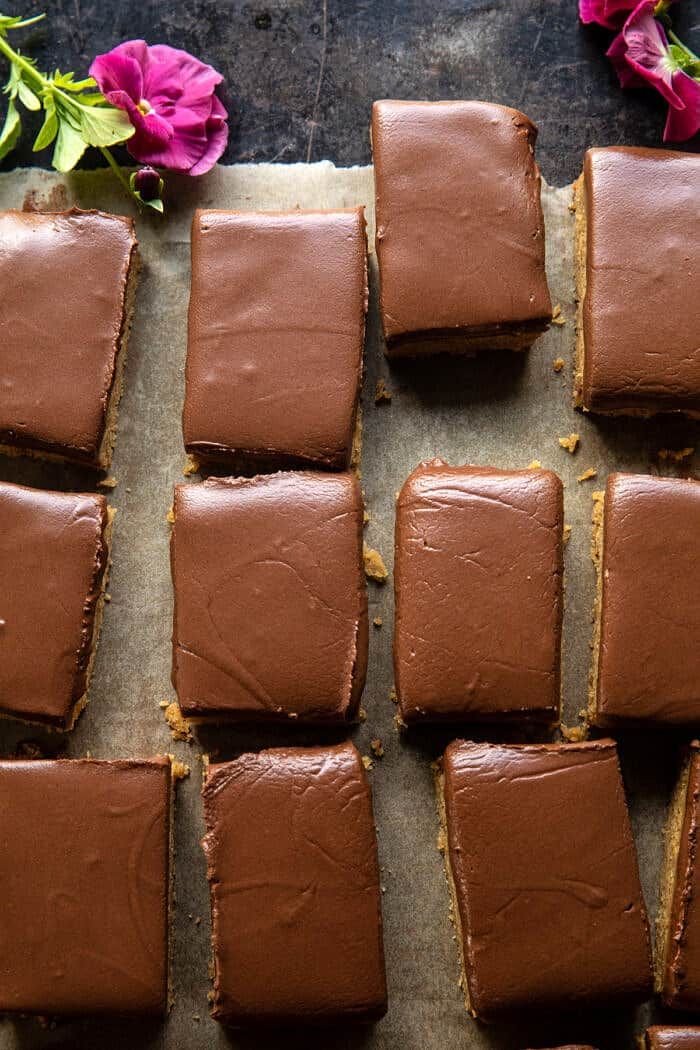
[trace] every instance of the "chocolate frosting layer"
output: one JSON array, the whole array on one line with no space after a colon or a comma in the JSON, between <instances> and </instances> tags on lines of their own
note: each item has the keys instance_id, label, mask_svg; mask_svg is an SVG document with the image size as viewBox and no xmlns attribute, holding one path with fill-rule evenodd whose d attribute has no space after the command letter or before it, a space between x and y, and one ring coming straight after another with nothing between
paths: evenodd
<instances>
[{"instance_id":1,"label":"chocolate frosting layer","mask_svg":"<svg viewBox=\"0 0 700 1050\"><path fill-rule=\"evenodd\" d=\"M363 501L356 478L348 474L290 472L247 479L211 479L202 484L175 487L175 522L170 545L175 598L173 637L173 681L183 713L190 718L295 719L326 722L343 721L356 716L366 672L368 639L366 586L362 564Z\"/></svg>"},{"instance_id":2,"label":"chocolate frosting layer","mask_svg":"<svg viewBox=\"0 0 700 1050\"><path fill-rule=\"evenodd\" d=\"M444 760L444 791L449 859L459 917L470 1009L486 1021L517 1010L577 1008L581 1003L601 1004L624 999L646 999L651 993L651 966L648 923L638 876L637 861L614 742L603 740L589 743L510 746L455 741L446 749Z\"/></svg>"},{"instance_id":3,"label":"chocolate frosting layer","mask_svg":"<svg viewBox=\"0 0 700 1050\"><path fill-rule=\"evenodd\" d=\"M602 571L602 596L597 686L597 720L604 723L640 722L700 724L700 561L697 542L700 535L700 481L640 475L614 474L608 478L604 507Z\"/></svg>"},{"instance_id":4,"label":"chocolate frosting layer","mask_svg":"<svg viewBox=\"0 0 700 1050\"><path fill-rule=\"evenodd\" d=\"M148 761L40 760L0 760L0 896L4 904L0 929L0 1010L48 1015L143 1012L160 1014L166 1007L167 973L170 761L165 758Z\"/></svg>"},{"instance_id":5,"label":"chocolate frosting layer","mask_svg":"<svg viewBox=\"0 0 700 1050\"><path fill-rule=\"evenodd\" d=\"M438 720L493 720L506 717L556 720L559 708L563 554L563 490L559 477L544 470L505 471L479 467L451 467L439 460L421 464L405 482L397 504L395 548L396 620L394 642L395 680L402 718L407 722Z\"/></svg>"},{"instance_id":6,"label":"chocolate frosting layer","mask_svg":"<svg viewBox=\"0 0 700 1050\"><path fill-rule=\"evenodd\" d=\"M136 241L132 219L74 209L66 213L0 212L0 285L3 291L0 307L0 444L21 448L42 450L96 466L106 423L107 408L115 374L115 366L124 322L127 279Z\"/></svg>"},{"instance_id":7,"label":"chocolate frosting layer","mask_svg":"<svg viewBox=\"0 0 700 1050\"><path fill-rule=\"evenodd\" d=\"M700 411L700 294L700 209L698 205L700 158L697 154L627 147L589 149L583 162L587 220L586 292L583 305L584 342L583 404L592 411L613 412Z\"/></svg>"},{"instance_id":8,"label":"chocolate frosting layer","mask_svg":"<svg viewBox=\"0 0 700 1050\"><path fill-rule=\"evenodd\" d=\"M376 247L381 279L381 312L389 352L393 344L419 334L489 329L495 326L546 325L552 314L544 263L544 226L540 198L540 174L534 158L536 126L517 110L477 101L423 102L382 100L374 103L372 117L377 222Z\"/></svg>"},{"instance_id":9,"label":"chocolate frosting layer","mask_svg":"<svg viewBox=\"0 0 700 1050\"><path fill-rule=\"evenodd\" d=\"M332 212L248 213L196 211L192 229L192 275L183 431L188 452L265 470L307 465L338 469L349 468L361 378L367 293L367 272L364 209Z\"/></svg>"},{"instance_id":10,"label":"chocolate frosting layer","mask_svg":"<svg viewBox=\"0 0 700 1050\"><path fill-rule=\"evenodd\" d=\"M360 757L351 743L328 747L278 749L243 755L236 761L211 767L203 791L207 833L203 841L211 890L215 971L213 1015L229 1024L308 1023L374 1019L385 1012L387 999L383 951L378 862L370 792Z\"/></svg>"},{"instance_id":11,"label":"chocolate frosting layer","mask_svg":"<svg viewBox=\"0 0 700 1050\"><path fill-rule=\"evenodd\" d=\"M686 1026L654 1026L647 1029L644 1044L645 1050L700 1050L700 1027Z\"/></svg>"},{"instance_id":12,"label":"chocolate frosting layer","mask_svg":"<svg viewBox=\"0 0 700 1050\"><path fill-rule=\"evenodd\" d=\"M95 616L108 556L105 534L108 512L105 496L42 491L0 482L0 700L0 712L31 721L44 722L62 729L70 724L74 706L86 693L89 662L94 639Z\"/></svg>"},{"instance_id":13,"label":"chocolate frosting layer","mask_svg":"<svg viewBox=\"0 0 700 1050\"><path fill-rule=\"evenodd\" d=\"M671 1007L696 1011L700 1008L700 879L697 863L698 831L698 819L700 815L700 743L692 742L690 753L686 797L675 875L675 883L672 897L665 971L663 975L663 999L665 1004Z\"/></svg>"}]
</instances>

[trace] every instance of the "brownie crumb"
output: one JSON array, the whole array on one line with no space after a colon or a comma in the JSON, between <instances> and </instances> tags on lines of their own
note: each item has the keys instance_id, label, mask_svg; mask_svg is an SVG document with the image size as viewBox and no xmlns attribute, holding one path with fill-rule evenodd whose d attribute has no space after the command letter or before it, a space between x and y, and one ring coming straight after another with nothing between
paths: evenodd
<instances>
[{"instance_id":1,"label":"brownie crumb","mask_svg":"<svg viewBox=\"0 0 700 1050\"><path fill-rule=\"evenodd\" d=\"M389 698L393 704L397 704L398 700L397 693L395 687L392 687L389 692Z\"/></svg>"},{"instance_id":2,"label":"brownie crumb","mask_svg":"<svg viewBox=\"0 0 700 1050\"><path fill-rule=\"evenodd\" d=\"M113 489L117 487L118 481L114 476L111 475L99 480L97 483L97 487L109 489Z\"/></svg>"},{"instance_id":3,"label":"brownie crumb","mask_svg":"<svg viewBox=\"0 0 700 1050\"><path fill-rule=\"evenodd\" d=\"M558 357L552 361L552 366L555 373L560 373L565 366L565 361L562 357Z\"/></svg>"},{"instance_id":4,"label":"brownie crumb","mask_svg":"<svg viewBox=\"0 0 700 1050\"><path fill-rule=\"evenodd\" d=\"M560 731L562 736L565 741L574 743L584 741L588 735L586 726L580 726L568 727L563 724L560 727Z\"/></svg>"},{"instance_id":5,"label":"brownie crumb","mask_svg":"<svg viewBox=\"0 0 700 1050\"><path fill-rule=\"evenodd\" d=\"M362 762L365 770L369 771L373 769L373 763L370 757L366 755L362 755Z\"/></svg>"},{"instance_id":6,"label":"brownie crumb","mask_svg":"<svg viewBox=\"0 0 700 1050\"><path fill-rule=\"evenodd\" d=\"M174 524L175 520L174 510L172 506L171 506L168 511L166 515L166 521L170 524Z\"/></svg>"},{"instance_id":7,"label":"brownie crumb","mask_svg":"<svg viewBox=\"0 0 700 1050\"><path fill-rule=\"evenodd\" d=\"M361 723L365 722L367 717L367 713L364 708L360 707L358 714L358 718Z\"/></svg>"},{"instance_id":8,"label":"brownie crumb","mask_svg":"<svg viewBox=\"0 0 700 1050\"><path fill-rule=\"evenodd\" d=\"M380 553L376 550L364 544L363 548L364 570L367 577L372 580L379 583L384 583L389 575Z\"/></svg>"},{"instance_id":9,"label":"brownie crumb","mask_svg":"<svg viewBox=\"0 0 700 1050\"><path fill-rule=\"evenodd\" d=\"M542 463L538 459L534 459L530 461L527 469L542 469Z\"/></svg>"},{"instance_id":10,"label":"brownie crumb","mask_svg":"<svg viewBox=\"0 0 700 1050\"><path fill-rule=\"evenodd\" d=\"M593 468L587 468L582 474L578 475L577 480L580 483L595 478L597 475L597 471Z\"/></svg>"},{"instance_id":11,"label":"brownie crumb","mask_svg":"<svg viewBox=\"0 0 700 1050\"><path fill-rule=\"evenodd\" d=\"M380 628L382 625L383 621L381 617L380 616L376 616L373 621L373 623L376 628Z\"/></svg>"},{"instance_id":12,"label":"brownie crumb","mask_svg":"<svg viewBox=\"0 0 700 1050\"><path fill-rule=\"evenodd\" d=\"M564 545L567 545L570 539L572 528L571 524L565 523L563 527L563 541Z\"/></svg>"},{"instance_id":13,"label":"brownie crumb","mask_svg":"<svg viewBox=\"0 0 700 1050\"><path fill-rule=\"evenodd\" d=\"M570 433L568 436L559 438L559 445L571 454L575 454L580 442L580 435L577 433Z\"/></svg>"},{"instance_id":14,"label":"brownie crumb","mask_svg":"<svg viewBox=\"0 0 700 1050\"><path fill-rule=\"evenodd\" d=\"M189 455L186 463L183 469L183 475L186 477L200 473L200 462L196 457Z\"/></svg>"},{"instance_id":15,"label":"brownie crumb","mask_svg":"<svg viewBox=\"0 0 700 1050\"><path fill-rule=\"evenodd\" d=\"M562 315L561 305L557 304L553 309L552 318L552 323L556 325L561 326L566 324L566 319Z\"/></svg>"},{"instance_id":16,"label":"brownie crumb","mask_svg":"<svg viewBox=\"0 0 700 1050\"><path fill-rule=\"evenodd\" d=\"M381 739L378 738L371 741L370 746L373 753L375 757L380 758L384 757L385 751L383 747Z\"/></svg>"}]
</instances>

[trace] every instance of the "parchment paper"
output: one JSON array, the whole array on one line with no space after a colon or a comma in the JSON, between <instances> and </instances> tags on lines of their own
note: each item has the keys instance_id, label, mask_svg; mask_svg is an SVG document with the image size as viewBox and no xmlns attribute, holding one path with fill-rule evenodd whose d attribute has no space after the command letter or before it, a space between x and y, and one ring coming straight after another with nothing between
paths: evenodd
<instances>
[{"instance_id":1,"label":"parchment paper","mask_svg":"<svg viewBox=\"0 0 700 1050\"><path fill-rule=\"evenodd\" d=\"M569 1042L590 1042L602 1050L629 1047L650 1016L649 1007L598 1014L587 1010L559 1020L546 1017L508 1026L479 1026L466 1015L458 982L458 953L448 915L448 894L436 841L437 827L430 764L451 737L447 730L425 730L399 737L390 700L393 588L369 583L370 617L382 616L383 627L371 629L368 680L363 702L368 719L351 734L363 754L370 754L370 740L381 738L386 754L370 772L379 837L390 1004L388 1016L373 1028L243 1035L228 1032L208 1017L209 908L204 862L199 845L202 829L199 794L202 749L225 759L252 747L337 739L332 731L206 728L194 745L173 741L158 701L174 696L169 680L172 601L166 515L185 462L180 429L189 273L189 226L195 205L242 209L329 208L365 204L373 238L372 168L337 169L324 162L315 164L221 167L200 180L170 180L172 195L166 219L138 217L143 268L128 359L113 470L119 485L108 497L117 508L111 580L89 705L71 735L50 734L13 722L0 722L0 754L12 755L21 741L38 741L45 752L102 757L142 756L169 751L191 765L191 775L178 789L176 824L176 914L174 926L174 1008L167 1020L84 1020L43 1028L34 1020L0 1022L0 1050L54 1047L203 1049L284 1047L520 1050ZM379 332L374 266L366 354L362 480L371 517L366 539L392 565L394 498L405 477L420 460L439 454L451 462L523 467L536 458L562 475L571 539L566 552L565 721L572 726L586 700L594 574L589 555L591 496L612 469L659 472L658 449L698 445L698 425L678 420L647 421L589 419L571 409L571 388L574 335L571 188L544 189L549 285L565 319L524 354L485 352L472 359L437 358L387 365ZM655 734L627 737L621 749L648 907L655 913L663 815L676 770L679 738ZM30 190L39 205L61 207L61 200L123 213L131 207L109 172L78 173L69 178L33 170L0 175L0 208L21 207ZM38 486L80 490L94 488L95 476L79 469L0 457L0 478ZM582 446L574 456L559 447L558 437L579 432ZM394 394L390 404L374 405L374 390L380 376ZM576 477L590 466L599 472L594 482L577 483ZM551 365L561 355L567 364L559 375Z\"/></svg>"}]
</instances>

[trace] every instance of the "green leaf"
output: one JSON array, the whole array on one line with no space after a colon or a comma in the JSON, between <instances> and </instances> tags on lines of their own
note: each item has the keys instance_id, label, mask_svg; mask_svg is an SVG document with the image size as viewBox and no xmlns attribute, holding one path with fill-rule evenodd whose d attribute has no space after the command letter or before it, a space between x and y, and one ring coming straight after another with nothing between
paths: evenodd
<instances>
[{"instance_id":1,"label":"green leaf","mask_svg":"<svg viewBox=\"0 0 700 1050\"><path fill-rule=\"evenodd\" d=\"M75 81L73 72L62 74L57 70L53 77L53 81L57 87L65 91L77 93L81 92L87 89L91 89L97 86L96 81L90 76L79 81Z\"/></svg>"},{"instance_id":2,"label":"green leaf","mask_svg":"<svg viewBox=\"0 0 700 1050\"><path fill-rule=\"evenodd\" d=\"M13 150L19 138L21 131L21 119L13 99L9 100L6 118L0 136L0 161Z\"/></svg>"},{"instance_id":3,"label":"green leaf","mask_svg":"<svg viewBox=\"0 0 700 1050\"><path fill-rule=\"evenodd\" d=\"M133 135L135 130L124 111L113 107L86 107L80 106L79 118L83 137L89 145L100 147L108 147L127 140Z\"/></svg>"},{"instance_id":4,"label":"green leaf","mask_svg":"<svg viewBox=\"0 0 700 1050\"><path fill-rule=\"evenodd\" d=\"M7 30L27 27L37 23L45 18L43 13L36 16L28 18L24 18L21 16L7 16L0 14L0 34L4 34Z\"/></svg>"},{"instance_id":5,"label":"green leaf","mask_svg":"<svg viewBox=\"0 0 700 1050\"><path fill-rule=\"evenodd\" d=\"M80 131L75 128L63 114L58 122L58 132L52 162L54 168L60 172L67 172L73 169L82 156L88 145Z\"/></svg>"},{"instance_id":6,"label":"green leaf","mask_svg":"<svg viewBox=\"0 0 700 1050\"><path fill-rule=\"evenodd\" d=\"M45 105L46 113L44 122L39 132L33 145L33 151L37 152L49 146L53 141L56 136L58 129L58 119L53 101L50 95L46 100Z\"/></svg>"},{"instance_id":7,"label":"green leaf","mask_svg":"<svg viewBox=\"0 0 700 1050\"><path fill-rule=\"evenodd\" d=\"M12 99L16 98L19 90L19 85L21 80L21 76L19 68L13 64L10 67L9 78L2 91Z\"/></svg>"},{"instance_id":8,"label":"green leaf","mask_svg":"<svg viewBox=\"0 0 700 1050\"><path fill-rule=\"evenodd\" d=\"M143 201L140 197L140 195L138 195L141 202L144 206L149 207L161 214L164 212L164 208L163 201L159 198L154 199L150 201Z\"/></svg>"},{"instance_id":9,"label":"green leaf","mask_svg":"<svg viewBox=\"0 0 700 1050\"><path fill-rule=\"evenodd\" d=\"M20 100L26 108L33 111L37 111L42 107L39 99L32 89L20 78L17 86L18 94Z\"/></svg>"}]
</instances>

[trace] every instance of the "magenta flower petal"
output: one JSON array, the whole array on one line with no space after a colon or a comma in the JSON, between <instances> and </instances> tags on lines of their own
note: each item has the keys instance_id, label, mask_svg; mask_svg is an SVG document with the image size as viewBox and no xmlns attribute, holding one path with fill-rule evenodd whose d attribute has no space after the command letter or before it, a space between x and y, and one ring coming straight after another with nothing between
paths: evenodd
<instances>
[{"instance_id":1,"label":"magenta flower petal","mask_svg":"<svg viewBox=\"0 0 700 1050\"><path fill-rule=\"evenodd\" d=\"M682 103L682 107L670 105L664 132L664 141L685 141L691 138L700 131L700 83L680 69L674 74L673 82L674 91L677 97Z\"/></svg>"},{"instance_id":2,"label":"magenta flower petal","mask_svg":"<svg viewBox=\"0 0 700 1050\"><path fill-rule=\"evenodd\" d=\"M643 87L647 86L647 81L635 71L627 61L627 45L624 38L623 33L619 33L614 39L606 54L615 68L622 89Z\"/></svg>"},{"instance_id":3,"label":"magenta flower petal","mask_svg":"<svg viewBox=\"0 0 700 1050\"><path fill-rule=\"evenodd\" d=\"M579 0L579 16L581 21L586 24L596 23L610 29L619 28L630 10L634 7L637 0Z\"/></svg>"},{"instance_id":4,"label":"magenta flower petal","mask_svg":"<svg viewBox=\"0 0 700 1050\"><path fill-rule=\"evenodd\" d=\"M226 111L213 92L223 78L216 70L185 52L165 45L147 46L143 40L126 41L105 55L97 56L90 70L109 102L127 111L136 133L127 142L127 149L138 161L177 171L199 174L209 169L224 150L227 140Z\"/></svg>"},{"instance_id":5,"label":"magenta flower petal","mask_svg":"<svg viewBox=\"0 0 700 1050\"><path fill-rule=\"evenodd\" d=\"M214 95L211 115L207 123L207 147L197 163L190 170L190 175L201 175L210 170L221 156L226 148L228 140L228 126L226 122L228 114L220 100Z\"/></svg>"}]
</instances>

